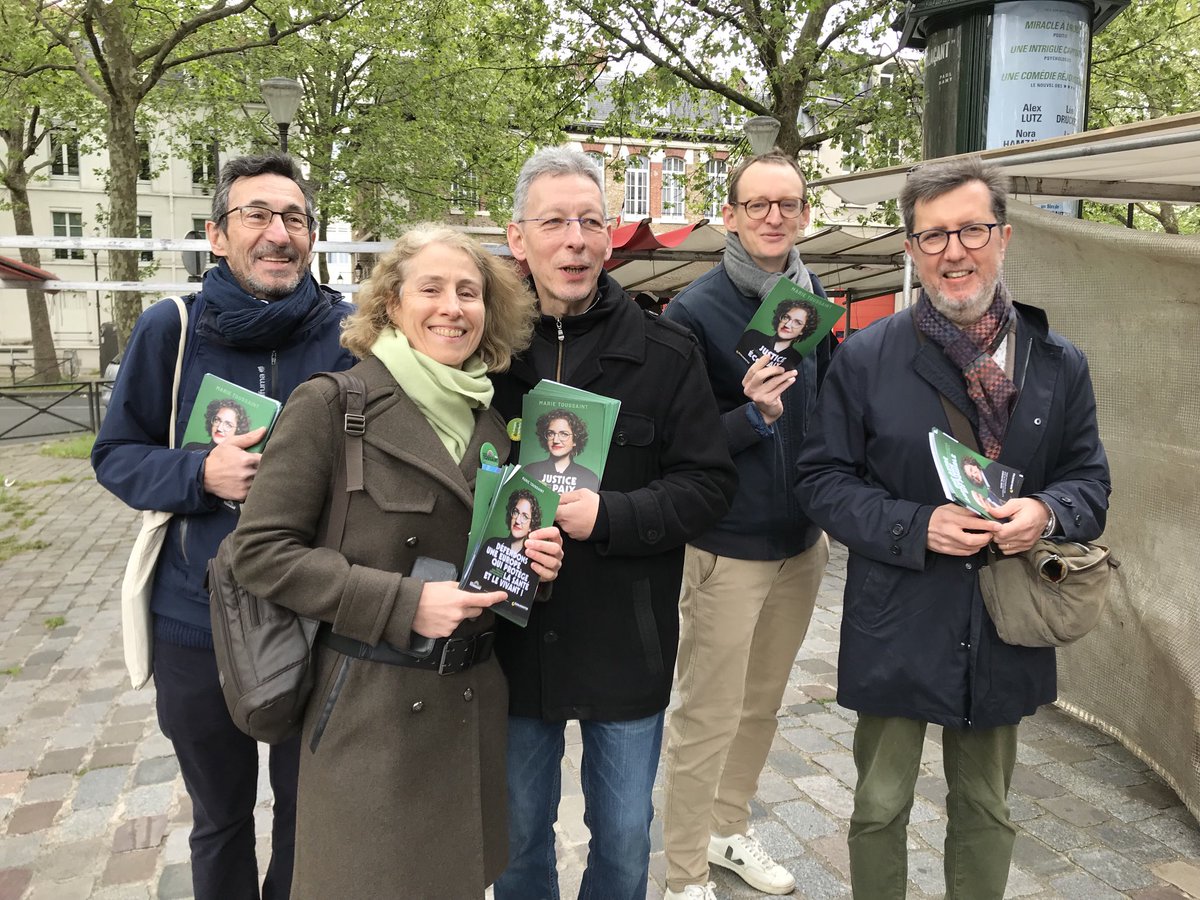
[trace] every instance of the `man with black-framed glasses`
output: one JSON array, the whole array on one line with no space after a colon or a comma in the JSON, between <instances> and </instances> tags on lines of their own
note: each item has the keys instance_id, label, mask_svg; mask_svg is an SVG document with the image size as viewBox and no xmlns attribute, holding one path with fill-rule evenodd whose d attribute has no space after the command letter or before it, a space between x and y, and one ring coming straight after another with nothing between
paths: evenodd
<instances>
[{"instance_id":1,"label":"man with black-framed glasses","mask_svg":"<svg viewBox=\"0 0 1200 900\"><path fill-rule=\"evenodd\" d=\"M1006 800L1016 760L1018 722L1057 695L1054 648L1013 646L1002 642L982 600L978 579L990 545L1003 554L1023 553L1041 537L1094 541L1104 529L1110 481L1086 358L1073 344L1049 329L1044 311L1012 300L1001 277L1012 228L1006 221L1007 179L995 168L967 158L923 165L910 174L900 198L909 252L923 288L916 305L850 337L831 364L797 468L797 495L809 514L849 549L838 667L838 703L858 713L853 748L857 779L848 839L852 890L856 900L901 900L907 894L907 828L929 723L942 726L940 742L948 795L944 864L947 900L1000 900L1004 896L1016 832ZM927 447L933 426L979 448L988 458L1024 473L1023 495L991 509L996 522L947 501Z\"/></svg>"},{"instance_id":2,"label":"man with black-framed glasses","mask_svg":"<svg viewBox=\"0 0 1200 900\"><path fill-rule=\"evenodd\" d=\"M316 232L311 193L293 159L280 153L230 159L221 170L206 231L219 265L205 273L200 292L183 298L187 314L185 329L175 303L160 301L144 312L133 329L91 457L98 481L133 508L173 512L157 565L150 611L153 618L153 673L159 726L174 748L192 805L191 872L196 900L256 900L260 895L254 823L258 775L258 744L235 727L224 702L214 655L205 570L219 543L237 525L239 508L257 472L259 456L246 450L264 437L261 428L200 446L174 449L169 440L174 370L181 341L183 353L175 434L183 436L204 373L285 402L295 386L316 372L348 369L354 358L339 345L341 320L353 309L336 292L317 284L309 269ZM261 888L262 900L287 900L291 887L300 738L270 747L269 770L274 799L271 856Z\"/></svg>"},{"instance_id":3,"label":"man with black-framed glasses","mask_svg":"<svg viewBox=\"0 0 1200 900\"><path fill-rule=\"evenodd\" d=\"M680 702L668 725L664 811L664 845L667 862L667 900L713 900L710 864L726 868L760 891L779 895L794 890L795 879L756 839L750 827L750 806L775 733L777 716L792 664L805 637L828 556L826 536L803 513L792 493L792 473L815 397L835 346L831 337L789 369L780 364L800 355L781 348L776 336L750 332L750 345L763 348L749 368L735 352L752 317L782 275L823 297L821 283L804 265L794 245L811 218L804 179L796 159L777 151L744 160L731 174L723 216L727 237L723 262L689 286L665 308L664 316L690 328L704 349L709 377L722 415L723 436L739 471L739 486L731 509L718 524L688 544L681 601L681 633L677 680ZM787 311L782 303L775 316L781 321Z\"/></svg>"}]
</instances>

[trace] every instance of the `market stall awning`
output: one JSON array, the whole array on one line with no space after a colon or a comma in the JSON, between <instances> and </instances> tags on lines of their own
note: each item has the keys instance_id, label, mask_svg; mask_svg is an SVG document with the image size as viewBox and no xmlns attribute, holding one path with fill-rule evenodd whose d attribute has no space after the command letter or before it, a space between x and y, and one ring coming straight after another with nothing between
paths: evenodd
<instances>
[{"instance_id":1,"label":"market stall awning","mask_svg":"<svg viewBox=\"0 0 1200 900\"><path fill-rule=\"evenodd\" d=\"M1200 203L1200 111L980 152L978 156L1001 167L1013 181L1012 192L1018 199L1035 204L1048 203L1063 198L1080 198L1117 203L1164 201L1185 204ZM828 188L847 203L866 205L898 197L913 163L889 168L831 177L812 182L814 188Z\"/></svg>"},{"instance_id":2,"label":"market stall awning","mask_svg":"<svg viewBox=\"0 0 1200 900\"><path fill-rule=\"evenodd\" d=\"M58 276L49 271L8 257L0 256L0 280L4 287L15 288L31 287L46 281L58 281Z\"/></svg>"},{"instance_id":3,"label":"market stall awning","mask_svg":"<svg viewBox=\"0 0 1200 900\"><path fill-rule=\"evenodd\" d=\"M607 267L628 292L646 291L661 296L673 296L720 261L725 245L725 232L702 220L692 225L648 237L648 221L622 227L614 233L614 253ZM825 228L800 238L796 245L801 257L829 291L845 291L851 299L898 291L903 283L903 232L898 228L838 225Z\"/></svg>"}]
</instances>

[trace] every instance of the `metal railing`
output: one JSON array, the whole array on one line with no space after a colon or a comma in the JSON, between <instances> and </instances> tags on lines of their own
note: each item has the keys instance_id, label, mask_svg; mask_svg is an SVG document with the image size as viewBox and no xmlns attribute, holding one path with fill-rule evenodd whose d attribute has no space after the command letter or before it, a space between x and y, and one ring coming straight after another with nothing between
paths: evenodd
<instances>
[{"instance_id":1,"label":"metal railing","mask_svg":"<svg viewBox=\"0 0 1200 900\"><path fill-rule=\"evenodd\" d=\"M111 388L112 381L66 381L45 385L0 388L0 441L53 437L85 432L97 432L101 418L101 395L106 388ZM82 399L82 404L71 402Z\"/></svg>"}]
</instances>

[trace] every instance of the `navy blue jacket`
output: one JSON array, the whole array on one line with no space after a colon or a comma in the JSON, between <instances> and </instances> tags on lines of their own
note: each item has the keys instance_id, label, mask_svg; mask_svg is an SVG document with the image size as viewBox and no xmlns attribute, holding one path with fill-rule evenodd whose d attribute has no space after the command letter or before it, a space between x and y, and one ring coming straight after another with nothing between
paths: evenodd
<instances>
[{"instance_id":1,"label":"navy blue jacket","mask_svg":"<svg viewBox=\"0 0 1200 900\"><path fill-rule=\"evenodd\" d=\"M1011 646L1000 640L983 604L977 575L984 551L969 558L940 554L925 547L932 510L947 502L930 455L929 428L952 432L938 394L942 392L977 428L978 418L961 373L933 341L918 342L910 308L853 335L841 346L824 383L797 468L797 494L812 518L849 549L838 671L838 703L868 715L906 717L951 727L987 728L1015 723L1057 697L1054 649ZM1015 372L1020 391L997 462L1024 472L1023 496L1036 496L1054 509L1060 535L1077 542L1097 539L1103 531L1110 489L1109 469L1097 426L1095 400L1085 355L1049 328L1043 311L1018 303Z\"/></svg>"},{"instance_id":2,"label":"navy blue jacket","mask_svg":"<svg viewBox=\"0 0 1200 900\"><path fill-rule=\"evenodd\" d=\"M175 303L159 301L140 315L126 347L108 408L91 455L98 481L132 508L175 512L157 563L151 608L156 617L155 632L160 638L191 646L211 646L209 598L204 586L205 567L222 539L238 524L235 510L203 489L203 468L207 452L169 449L169 418L173 376L181 324ZM180 387L176 442L180 444L202 376L207 372L282 401L314 372L347 369L355 360L339 343L341 321L353 308L335 292L322 288L325 300L293 334L273 350L233 347L215 328L215 314L206 307L202 293L183 298L189 309L189 325Z\"/></svg>"},{"instance_id":3,"label":"navy blue jacket","mask_svg":"<svg viewBox=\"0 0 1200 900\"><path fill-rule=\"evenodd\" d=\"M691 542L694 546L718 555L746 560L777 560L794 556L816 544L822 530L810 521L793 494L794 467L809 421L810 414L836 342L831 336L800 362L796 383L783 394L784 411L766 436L758 432L747 413L750 406L741 384L748 365L734 351L748 323L761 304L761 299L744 294L731 281L722 263L695 281L666 306L663 316L691 329L706 356L706 364L730 452L738 471L739 487L729 512L712 528ZM826 296L818 279L812 275L813 293Z\"/></svg>"}]
</instances>

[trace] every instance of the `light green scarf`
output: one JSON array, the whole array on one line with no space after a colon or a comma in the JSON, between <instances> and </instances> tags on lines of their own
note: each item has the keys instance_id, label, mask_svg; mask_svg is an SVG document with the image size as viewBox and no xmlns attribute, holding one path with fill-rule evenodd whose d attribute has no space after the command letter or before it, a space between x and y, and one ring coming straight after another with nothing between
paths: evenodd
<instances>
[{"instance_id":1,"label":"light green scarf","mask_svg":"<svg viewBox=\"0 0 1200 900\"><path fill-rule=\"evenodd\" d=\"M462 462L474 430L474 409L489 407L493 394L493 386L487 375L487 365L475 354L465 361L461 369L442 364L413 349L405 336L392 326L386 326L372 346L371 351L385 366L408 396L418 407L455 461Z\"/></svg>"}]
</instances>

